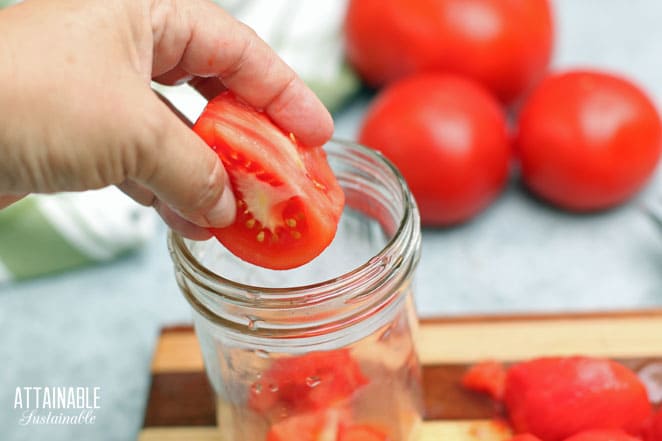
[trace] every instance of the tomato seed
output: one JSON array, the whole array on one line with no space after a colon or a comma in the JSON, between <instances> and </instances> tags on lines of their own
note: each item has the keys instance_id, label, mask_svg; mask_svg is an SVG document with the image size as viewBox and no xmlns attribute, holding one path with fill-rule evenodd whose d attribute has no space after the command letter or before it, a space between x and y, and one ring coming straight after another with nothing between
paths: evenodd
<instances>
[{"instance_id":1,"label":"tomato seed","mask_svg":"<svg viewBox=\"0 0 662 441\"><path fill-rule=\"evenodd\" d=\"M295 219L291 218L287 218L289 219L286 219L286 224L291 228L292 228L296 227L297 223Z\"/></svg>"},{"instance_id":2,"label":"tomato seed","mask_svg":"<svg viewBox=\"0 0 662 441\"><path fill-rule=\"evenodd\" d=\"M254 219L248 219L245 224L247 228L251 229L252 228L255 226L256 220Z\"/></svg>"},{"instance_id":3,"label":"tomato seed","mask_svg":"<svg viewBox=\"0 0 662 441\"><path fill-rule=\"evenodd\" d=\"M265 233L264 231L260 231L257 235L256 238L258 242L263 242L265 237Z\"/></svg>"}]
</instances>

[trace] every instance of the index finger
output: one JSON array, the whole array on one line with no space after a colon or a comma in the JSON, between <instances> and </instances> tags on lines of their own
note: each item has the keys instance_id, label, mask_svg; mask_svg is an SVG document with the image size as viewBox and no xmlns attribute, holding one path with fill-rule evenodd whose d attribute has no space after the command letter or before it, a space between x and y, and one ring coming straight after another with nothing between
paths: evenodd
<instances>
[{"instance_id":1,"label":"index finger","mask_svg":"<svg viewBox=\"0 0 662 441\"><path fill-rule=\"evenodd\" d=\"M265 111L283 130L294 133L304 145L321 145L329 139L333 131L333 122L329 113L316 96L295 73L252 29L236 20L220 8L207 0L173 0L167 3L176 5L152 13L155 39L154 50L153 76L158 76L176 69L198 77L218 77L225 86L254 107Z\"/></svg>"}]
</instances>

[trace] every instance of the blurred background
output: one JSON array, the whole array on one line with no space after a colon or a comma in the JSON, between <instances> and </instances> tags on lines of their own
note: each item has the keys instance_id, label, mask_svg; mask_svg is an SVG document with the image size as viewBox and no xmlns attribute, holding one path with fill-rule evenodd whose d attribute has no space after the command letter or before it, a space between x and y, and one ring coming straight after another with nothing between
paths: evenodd
<instances>
[{"instance_id":1,"label":"blurred background","mask_svg":"<svg viewBox=\"0 0 662 441\"><path fill-rule=\"evenodd\" d=\"M165 242L166 228L150 213L108 191L103 195L69 195L55 201L47 197L0 215L0 378L0 423L0 440L133 440L140 428L148 388L150 359L159 330L163 325L190 322L190 308L177 289ZM662 204L661 176L658 170L639 193L618 207L600 213L577 215L553 207L530 195L514 172L501 195L485 210L467 222L451 227L425 227L423 235L423 253L417 275L415 294L420 316L632 309L662 307L662 231L646 212ZM341 0L317 1L223 1L219 2L239 18L252 26L300 73L334 113L337 137L356 141L367 110L376 94L345 61L342 26L347 4ZM662 102L662 4L656 0L552 0L555 27L551 70L587 67L618 73L640 85L658 107ZM96 424L89 426L18 426L19 413L10 408L15 387L26 385L100 386L103 394ZM154 86L172 100L189 118L196 119L205 102L186 86L174 88ZM59 224L46 226L36 235L32 229L47 213ZM512 125L521 102L503 108ZM102 204L93 205L92 200L109 201L114 216L104 214ZM77 233L92 225L92 233Z\"/></svg>"}]
</instances>

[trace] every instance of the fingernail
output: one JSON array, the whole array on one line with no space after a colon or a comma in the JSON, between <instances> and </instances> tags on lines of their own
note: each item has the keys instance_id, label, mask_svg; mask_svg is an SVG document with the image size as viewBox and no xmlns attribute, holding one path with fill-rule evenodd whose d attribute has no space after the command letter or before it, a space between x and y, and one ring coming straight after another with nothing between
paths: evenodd
<instances>
[{"instance_id":1,"label":"fingernail","mask_svg":"<svg viewBox=\"0 0 662 441\"><path fill-rule=\"evenodd\" d=\"M226 185L221 196L215 206L209 211L205 217L210 226L220 228L231 225L234 221L236 213L236 203L234 195L229 185Z\"/></svg>"}]
</instances>

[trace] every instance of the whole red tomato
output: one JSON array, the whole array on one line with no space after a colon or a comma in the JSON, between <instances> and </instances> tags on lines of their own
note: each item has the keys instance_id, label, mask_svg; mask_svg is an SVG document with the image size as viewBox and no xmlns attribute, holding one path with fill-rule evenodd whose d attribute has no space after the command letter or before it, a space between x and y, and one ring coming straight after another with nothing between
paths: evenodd
<instances>
[{"instance_id":1,"label":"whole red tomato","mask_svg":"<svg viewBox=\"0 0 662 441\"><path fill-rule=\"evenodd\" d=\"M439 70L466 75L482 83L505 102L510 102L529 89L542 78L549 64L553 43L553 23L551 10L548 0L350 0L345 23L346 47L348 58L369 85L379 86L412 73L427 70Z\"/></svg>"},{"instance_id":2,"label":"whole red tomato","mask_svg":"<svg viewBox=\"0 0 662 441\"><path fill-rule=\"evenodd\" d=\"M511 154L505 117L496 99L481 87L470 80L455 76L438 74L419 74L397 82L387 88L375 99L365 118L359 137L361 143L383 152L402 172L419 206L422 223L428 225L452 225L469 219L485 208L495 199L506 183Z\"/></svg>"},{"instance_id":3,"label":"whole red tomato","mask_svg":"<svg viewBox=\"0 0 662 441\"><path fill-rule=\"evenodd\" d=\"M516 364L509 369L506 380L504 399L512 425L517 432L528 432L546 441L559 441L585 430L599 429L623 430L638 435L652 412L645 387L634 373L624 366L611 360L585 357L569 357L564 358L542 358Z\"/></svg>"},{"instance_id":4,"label":"whole red tomato","mask_svg":"<svg viewBox=\"0 0 662 441\"><path fill-rule=\"evenodd\" d=\"M527 186L540 197L563 208L575 211L592 211L608 208L623 202L637 192L653 173L659 158L662 141L662 129L659 115L650 99L637 87L625 79L604 73L592 71L572 71L551 76L544 80L526 101L519 117L519 132L517 142L521 163L522 176Z\"/></svg>"}]
</instances>

